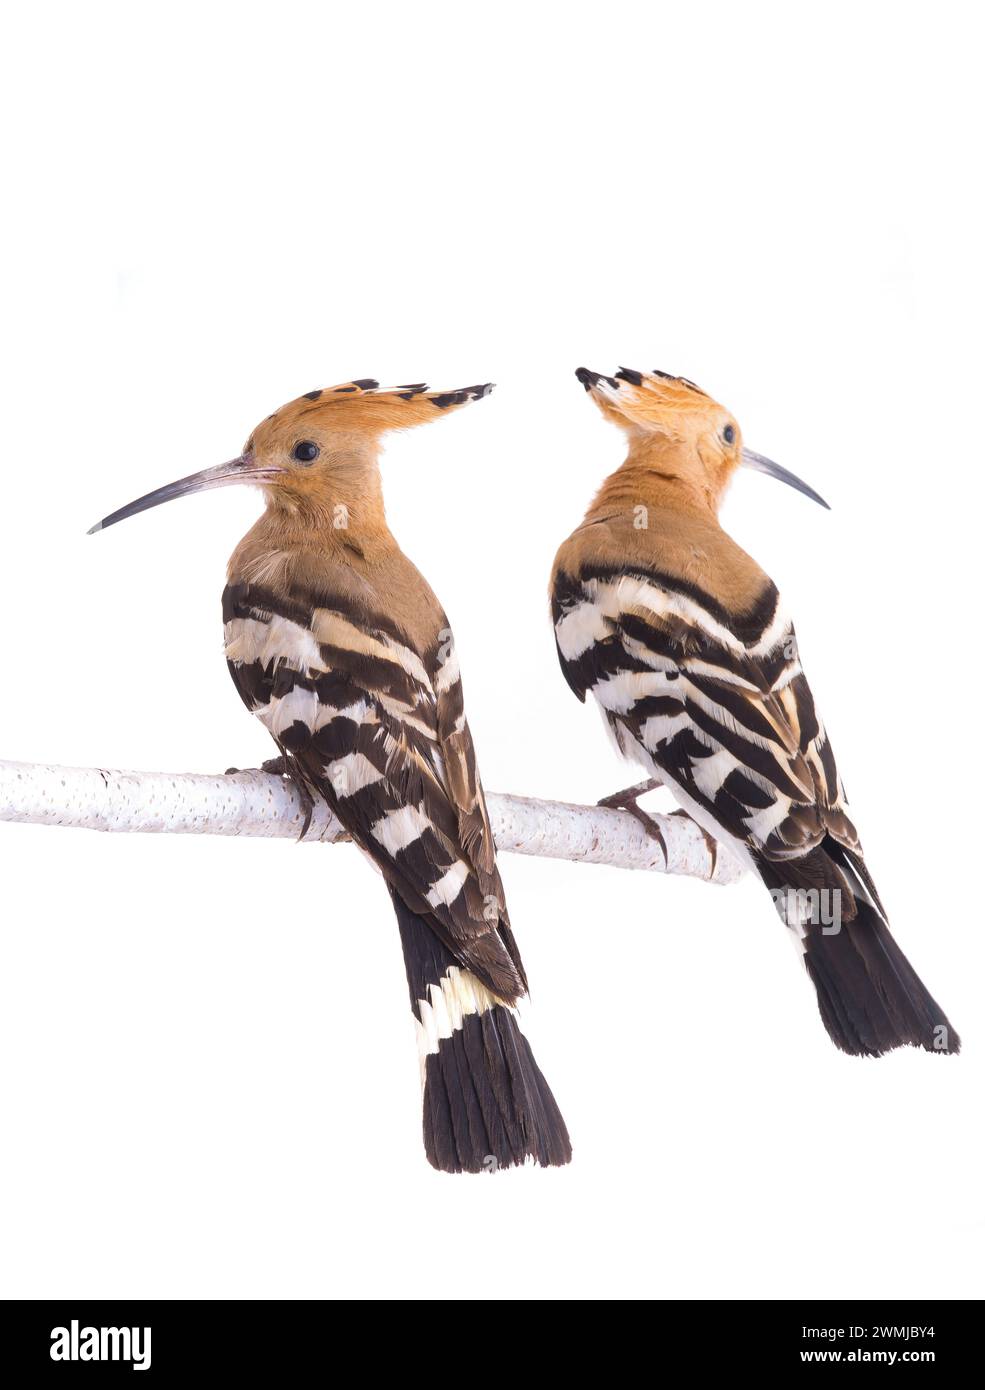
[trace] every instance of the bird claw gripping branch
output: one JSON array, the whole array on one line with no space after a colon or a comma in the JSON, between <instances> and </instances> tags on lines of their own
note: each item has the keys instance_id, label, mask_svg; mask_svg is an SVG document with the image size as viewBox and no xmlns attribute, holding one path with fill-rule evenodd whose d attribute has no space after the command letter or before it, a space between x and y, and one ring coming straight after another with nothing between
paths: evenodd
<instances>
[{"instance_id":1,"label":"bird claw gripping branch","mask_svg":"<svg viewBox=\"0 0 985 1390\"><path fill-rule=\"evenodd\" d=\"M658 843L666 861L668 857L667 843L659 827L656 823L639 804L639 798L662 785L656 778L648 778L598 800L597 805L605 808L622 810L628 813L642 826L647 835ZM712 864L714 868L714 858Z\"/></svg>"},{"instance_id":2,"label":"bird claw gripping branch","mask_svg":"<svg viewBox=\"0 0 985 1390\"><path fill-rule=\"evenodd\" d=\"M289 782L296 792L301 803L303 815L302 825L297 838L299 843L305 839L310 828L316 803L306 781L291 764L289 758L284 754L261 762L260 771L270 775L278 776ZM245 770L237 767L227 767L224 775L233 775ZM336 837L338 843L352 839L346 832Z\"/></svg>"},{"instance_id":3,"label":"bird claw gripping branch","mask_svg":"<svg viewBox=\"0 0 985 1390\"><path fill-rule=\"evenodd\" d=\"M462 696L457 658L447 619L429 585L401 551L386 523L378 461L382 433L441 417L489 393L489 384L436 393L419 383L382 392L375 381L360 379L305 394L263 420L238 458L148 494L99 522L94 531L186 493L238 482L256 483L265 494L266 510L231 557L223 600L226 661L240 697L273 736L291 778L325 799L345 829L383 874L397 916L420 1055L425 1152L433 1165L447 1171L490 1172L527 1162L564 1165L572 1154L564 1121L517 1021L516 1006L528 989L509 918ZM370 1028L379 989L364 982L361 1019Z\"/></svg>"},{"instance_id":4,"label":"bird claw gripping branch","mask_svg":"<svg viewBox=\"0 0 985 1390\"><path fill-rule=\"evenodd\" d=\"M686 378L622 368L610 377L581 367L575 374L606 418L626 432L630 444L626 461L603 483L582 524L557 552L552 580L553 621L561 670L578 699L595 696L620 753L669 787L687 814L761 877L802 952L827 1032L838 1047L852 1054L879 1055L907 1043L937 1052L958 1052L961 1040L896 943L862 854L830 747L800 663L795 632L771 580L718 525L718 508L731 477L740 465L779 479L826 507L822 497L793 474L744 446L732 414Z\"/></svg>"}]
</instances>

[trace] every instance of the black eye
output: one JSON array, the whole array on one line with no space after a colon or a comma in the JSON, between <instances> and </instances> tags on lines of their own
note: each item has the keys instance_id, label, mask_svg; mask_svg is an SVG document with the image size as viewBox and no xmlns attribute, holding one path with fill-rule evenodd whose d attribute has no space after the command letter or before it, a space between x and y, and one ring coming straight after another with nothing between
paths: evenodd
<instances>
[{"instance_id":1,"label":"black eye","mask_svg":"<svg viewBox=\"0 0 985 1390\"><path fill-rule=\"evenodd\" d=\"M301 464L311 464L318 456L320 451L318 446L313 441L307 440L302 440L295 445L292 451L292 457Z\"/></svg>"},{"instance_id":2,"label":"black eye","mask_svg":"<svg viewBox=\"0 0 985 1390\"><path fill-rule=\"evenodd\" d=\"M733 444L735 439L735 432L734 428L731 424L727 424L724 428L723 433L723 440L729 445Z\"/></svg>"}]
</instances>

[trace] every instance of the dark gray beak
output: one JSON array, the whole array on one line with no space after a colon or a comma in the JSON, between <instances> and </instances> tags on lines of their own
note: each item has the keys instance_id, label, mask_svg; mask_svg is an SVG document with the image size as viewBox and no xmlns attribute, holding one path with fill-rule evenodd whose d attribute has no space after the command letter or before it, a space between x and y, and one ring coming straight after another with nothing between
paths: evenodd
<instances>
[{"instance_id":1,"label":"dark gray beak","mask_svg":"<svg viewBox=\"0 0 985 1390\"><path fill-rule=\"evenodd\" d=\"M769 459L743 446L742 453L742 466L767 475L787 484L807 496L826 509L830 510L829 504L812 488L793 473Z\"/></svg>"},{"instance_id":2,"label":"dark gray beak","mask_svg":"<svg viewBox=\"0 0 985 1390\"><path fill-rule=\"evenodd\" d=\"M251 455L244 455L230 461L194 474L166 485L135 500L96 523L86 534L92 534L139 513L185 495L235 483L271 481L284 471L270 466L260 467Z\"/></svg>"}]
</instances>

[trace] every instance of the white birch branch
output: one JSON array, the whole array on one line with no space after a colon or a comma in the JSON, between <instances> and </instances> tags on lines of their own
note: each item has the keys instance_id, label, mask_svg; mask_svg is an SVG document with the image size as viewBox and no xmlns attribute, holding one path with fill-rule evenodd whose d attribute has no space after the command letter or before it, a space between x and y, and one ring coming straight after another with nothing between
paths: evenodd
<instances>
[{"instance_id":1,"label":"white birch branch","mask_svg":"<svg viewBox=\"0 0 985 1390\"><path fill-rule=\"evenodd\" d=\"M304 819L302 800L292 783L279 776L254 769L225 775L131 772L0 761L0 821L82 828L111 832L206 834L298 839ZM622 810L487 793L488 810L497 847L502 851L643 870L689 875L720 884L732 883L743 874L739 863L721 846L715 864L700 829L688 818L648 813L666 843L667 855L634 816ZM344 836L343 829L324 801L317 801L305 840L330 843Z\"/></svg>"}]
</instances>

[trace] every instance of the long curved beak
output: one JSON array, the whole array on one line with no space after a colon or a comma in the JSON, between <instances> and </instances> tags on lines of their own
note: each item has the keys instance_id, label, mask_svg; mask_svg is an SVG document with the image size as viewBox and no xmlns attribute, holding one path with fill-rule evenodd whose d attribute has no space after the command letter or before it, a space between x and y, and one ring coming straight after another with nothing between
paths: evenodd
<instances>
[{"instance_id":1,"label":"long curved beak","mask_svg":"<svg viewBox=\"0 0 985 1390\"><path fill-rule=\"evenodd\" d=\"M742 453L742 466L764 474L785 483L807 496L826 509L830 510L829 504L811 487L790 471L769 459L743 446Z\"/></svg>"},{"instance_id":2,"label":"long curved beak","mask_svg":"<svg viewBox=\"0 0 985 1390\"><path fill-rule=\"evenodd\" d=\"M269 466L259 467L252 455L246 454L222 464L198 472L164 486L141 497L105 517L90 528L87 534L93 534L141 512L185 495L235 483L272 481L282 470Z\"/></svg>"}]
</instances>

